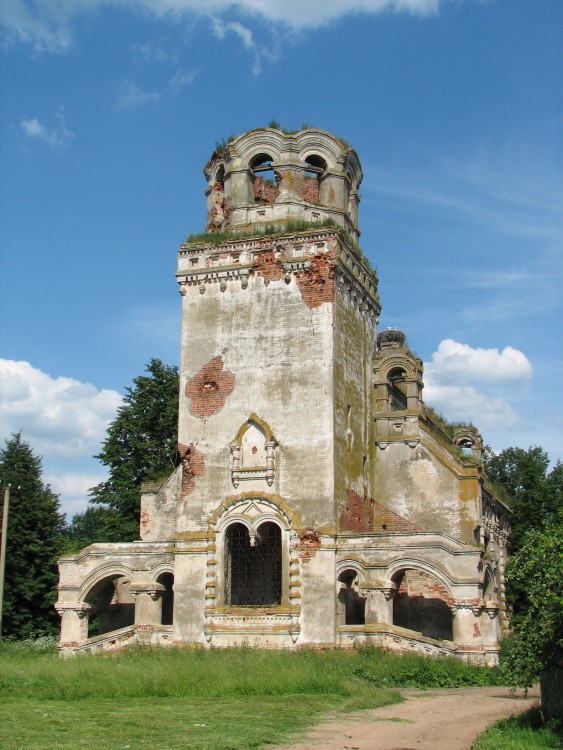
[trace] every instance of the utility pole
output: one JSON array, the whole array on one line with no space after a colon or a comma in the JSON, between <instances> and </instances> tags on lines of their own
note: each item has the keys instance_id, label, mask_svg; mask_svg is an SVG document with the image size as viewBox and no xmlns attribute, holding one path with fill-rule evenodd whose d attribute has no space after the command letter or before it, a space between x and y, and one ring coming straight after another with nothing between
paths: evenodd
<instances>
[{"instance_id":1,"label":"utility pole","mask_svg":"<svg viewBox=\"0 0 563 750\"><path fill-rule=\"evenodd\" d=\"M4 589L5 567L7 540L8 519L10 488L11 484L7 484L4 490L2 529L2 533L0 549L0 642L2 638L2 619L3 597Z\"/></svg>"}]
</instances>

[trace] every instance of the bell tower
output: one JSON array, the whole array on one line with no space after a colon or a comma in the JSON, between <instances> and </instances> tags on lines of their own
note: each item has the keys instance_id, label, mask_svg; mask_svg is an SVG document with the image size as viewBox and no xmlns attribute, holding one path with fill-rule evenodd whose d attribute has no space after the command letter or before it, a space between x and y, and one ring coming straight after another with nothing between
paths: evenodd
<instances>
[{"instance_id":1,"label":"bell tower","mask_svg":"<svg viewBox=\"0 0 563 750\"><path fill-rule=\"evenodd\" d=\"M282 227L284 221L292 220L321 223L328 218L347 231L355 243L359 238L358 218L359 188L362 178L362 171L356 152L332 134L313 128L290 134L271 128L260 128L239 136L218 147L204 169L207 185L207 218L206 231L211 233L243 228L264 226Z\"/></svg>"},{"instance_id":2,"label":"bell tower","mask_svg":"<svg viewBox=\"0 0 563 750\"><path fill-rule=\"evenodd\" d=\"M226 611L232 616L234 590L238 601L253 599L240 580L233 581L237 555L247 533L250 547L261 544L261 522L278 524L282 556L275 619L280 646L298 639L321 643L335 642L335 617L326 615L326 607L334 607L335 555L338 520L350 486L362 494L368 481L366 463L373 437L368 414L373 397L370 376L376 324L380 309L376 276L357 245L359 233L357 212L362 171L356 152L330 133L310 128L289 135L270 127L247 132L216 149L206 166L207 233L189 238L179 249L177 276L183 300L179 443L184 462L181 505L177 518L178 538L186 540L185 575L175 574L176 600L192 600L192 614L181 639L197 641L197 633L206 632L214 643L223 640ZM200 546L211 534L215 551L203 558ZM193 588L197 580L213 582L213 586ZM234 524L247 524L247 530L227 531ZM256 592L257 602L263 605L265 592ZM303 555L309 564L299 565Z\"/></svg>"}]
</instances>

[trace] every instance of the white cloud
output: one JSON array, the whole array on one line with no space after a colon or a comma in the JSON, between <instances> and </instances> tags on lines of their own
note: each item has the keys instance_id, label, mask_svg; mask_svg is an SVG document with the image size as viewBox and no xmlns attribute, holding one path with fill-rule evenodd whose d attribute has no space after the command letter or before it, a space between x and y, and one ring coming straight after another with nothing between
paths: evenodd
<instances>
[{"instance_id":1,"label":"white cloud","mask_svg":"<svg viewBox=\"0 0 563 750\"><path fill-rule=\"evenodd\" d=\"M44 481L51 485L52 490L62 498L61 509L66 513L69 518L78 513L82 513L87 509L88 505L89 490L107 478L107 474L79 473L66 472L64 473L56 473L48 472L44 474Z\"/></svg>"},{"instance_id":2,"label":"white cloud","mask_svg":"<svg viewBox=\"0 0 563 750\"><path fill-rule=\"evenodd\" d=\"M34 451L44 456L45 461L62 459L71 461L90 456L99 450L109 422L114 418L122 399L118 392L107 389L99 390L90 384L66 377L53 377L35 368L29 362L0 359L0 432L4 437L23 429L24 438L29 441Z\"/></svg>"},{"instance_id":3,"label":"white cloud","mask_svg":"<svg viewBox=\"0 0 563 750\"><path fill-rule=\"evenodd\" d=\"M503 428L513 427L520 422L520 418L514 408L502 398L485 392L481 392L471 386L448 386L434 383L426 379L424 394L425 401L450 421L471 422L477 425L479 429L496 430L501 424Z\"/></svg>"},{"instance_id":4,"label":"white cloud","mask_svg":"<svg viewBox=\"0 0 563 750\"><path fill-rule=\"evenodd\" d=\"M443 339L429 362L424 364L425 374L424 398L427 403L450 419L458 421L472 421L480 428L495 430L501 426L505 429L516 425L521 421L517 411L505 398L510 385L524 384L531 379L533 372L532 365L524 353L508 345L501 351L497 348L477 348L449 339Z\"/></svg>"},{"instance_id":5,"label":"white cloud","mask_svg":"<svg viewBox=\"0 0 563 750\"><path fill-rule=\"evenodd\" d=\"M246 49L251 49L254 47L254 43L252 35L252 31L238 22L223 23L219 18L212 18L211 26L212 31L217 38L223 39L229 30L234 33L242 40L243 44Z\"/></svg>"},{"instance_id":6,"label":"white cloud","mask_svg":"<svg viewBox=\"0 0 563 750\"><path fill-rule=\"evenodd\" d=\"M273 24L296 30L317 28L352 14L378 15L384 13L405 13L424 17L437 14L441 6L452 0L307 0L220 0L136 0L127 3L132 12L148 12L159 18L165 18L178 23L184 22L186 18L195 16L217 18L220 14L236 12ZM24 0L4 0L0 12L0 21L4 28L6 41L18 40L33 44L38 51L57 51L66 50L72 42L71 27L76 18L87 13L92 13L113 5L124 5L120 0ZM227 24L228 29L239 35L246 46L252 43L252 33L236 21Z\"/></svg>"},{"instance_id":7,"label":"white cloud","mask_svg":"<svg viewBox=\"0 0 563 750\"><path fill-rule=\"evenodd\" d=\"M64 108L61 106L55 116L55 125L50 129L37 118L29 118L23 117L20 122L20 128L27 137L31 140L42 142L54 149L63 148L74 138L74 134L67 127L64 114Z\"/></svg>"},{"instance_id":8,"label":"white cloud","mask_svg":"<svg viewBox=\"0 0 563 750\"><path fill-rule=\"evenodd\" d=\"M193 84L194 81L197 75L197 71L188 71L181 69L179 69L170 80L168 84L168 88L175 92L186 86Z\"/></svg>"},{"instance_id":9,"label":"white cloud","mask_svg":"<svg viewBox=\"0 0 563 750\"><path fill-rule=\"evenodd\" d=\"M156 41L149 40L142 44L134 44L133 49L145 62L155 62L164 64L175 63L177 59L176 54L168 48L166 40L162 38Z\"/></svg>"},{"instance_id":10,"label":"white cloud","mask_svg":"<svg viewBox=\"0 0 563 750\"><path fill-rule=\"evenodd\" d=\"M261 53L254 41L252 31L238 22L233 22L223 23L219 18L215 17L211 19L211 28L214 35L222 41L228 32L234 33L242 42L245 49L253 53L254 57L252 68L254 75L259 75L262 69L261 62Z\"/></svg>"},{"instance_id":11,"label":"white cloud","mask_svg":"<svg viewBox=\"0 0 563 750\"><path fill-rule=\"evenodd\" d=\"M133 110L148 105L155 105L161 100L164 95L171 93L176 94L186 86L190 85L194 82L198 71L179 69L170 79L161 91L145 91L132 81L126 80L120 83L118 89L118 96L116 102L116 108L124 110Z\"/></svg>"},{"instance_id":12,"label":"white cloud","mask_svg":"<svg viewBox=\"0 0 563 750\"><path fill-rule=\"evenodd\" d=\"M441 341L436 352L432 353L432 361L425 365L427 375L442 383L469 383L475 380L488 383L511 382L518 382L530 379L532 375L532 365L524 353L512 347L508 346L501 351L497 348L473 348L469 345L457 342L452 339L446 339Z\"/></svg>"},{"instance_id":13,"label":"white cloud","mask_svg":"<svg viewBox=\"0 0 563 750\"><path fill-rule=\"evenodd\" d=\"M117 109L131 110L146 105L157 104L161 98L161 93L157 92L147 92L142 90L138 85L131 81L122 81L119 87L119 93L116 103Z\"/></svg>"}]
</instances>

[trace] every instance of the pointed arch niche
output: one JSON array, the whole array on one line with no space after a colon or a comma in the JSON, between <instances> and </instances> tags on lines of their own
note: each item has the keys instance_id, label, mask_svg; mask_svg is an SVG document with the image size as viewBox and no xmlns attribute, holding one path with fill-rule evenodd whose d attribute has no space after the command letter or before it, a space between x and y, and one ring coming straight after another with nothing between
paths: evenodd
<instances>
[{"instance_id":1,"label":"pointed arch niche","mask_svg":"<svg viewBox=\"0 0 563 750\"><path fill-rule=\"evenodd\" d=\"M269 488L275 480L275 451L277 444L268 425L257 414L252 414L240 428L234 440L230 445L231 459L231 474L233 487L237 488L241 482L256 480L264 480Z\"/></svg>"}]
</instances>

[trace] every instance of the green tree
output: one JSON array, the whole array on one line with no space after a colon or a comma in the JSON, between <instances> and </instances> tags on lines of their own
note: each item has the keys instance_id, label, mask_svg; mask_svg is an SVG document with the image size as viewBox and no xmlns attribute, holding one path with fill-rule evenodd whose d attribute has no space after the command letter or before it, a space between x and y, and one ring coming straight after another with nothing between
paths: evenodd
<instances>
[{"instance_id":1,"label":"green tree","mask_svg":"<svg viewBox=\"0 0 563 750\"><path fill-rule=\"evenodd\" d=\"M495 455L490 449L485 452L485 471L488 477L505 488L510 497L510 505L513 512L510 550L512 554L520 548L528 531L542 527L547 523L554 521L561 512L563 469L559 461L548 475L549 455L541 447L532 447L527 450L510 447Z\"/></svg>"},{"instance_id":2,"label":"green tree","mask_svg":"<svg viewBox=\"0 0 563 750\"><path fill-rule=\"evenodd\" d=\"M516 687L528 688L536 682L541 672L555 665L563 666L563 589L561 583L563 579L563 523L559 522L529 532L517 553L510 558L507 568L508 585L524 592L521 602L521 614L514 624L512 636L503 652L502 665L509 682Z\"/></svg>"},{"instance_id":3,"label":"green tree","mask_svg":"<svg viewBox=\"0 0 563 750\"><path fill-rule=\"evenodd\" d=\"M96 456L109 470L109 478L91 490L91 507L71 525L70 534L81 533L83 537L92 534L94 538L84 541L131 541L139 537L140 489L142 482L154 481L169 475L177 465L177 433L179 376L177 367L164 365L159 359L152 359L146 367L147 374L133 379L133 386L126 389L126 395L114 421L110 425L101 452ZM105 509L111 512L105 513L99 509Z\"/></svg>"},{"instance_id":4,"label":"green tree","mask_svg":"<svg viewBox=\"0 0 563 750\"><path fill-rule=\"evenodd\" d=\"M64 517L59 513L59 499L42 480L42 468L41 459L33 453L29 444L23 440L21 434L13 434L0 452L0 476L2 490L10 483L10 507L8 521L3 617L3 634L21 638L57 632L59 621L53 606L56 599L56 589L58 577L56 561L61 549Z\"/></svg>"}]
</instances>

